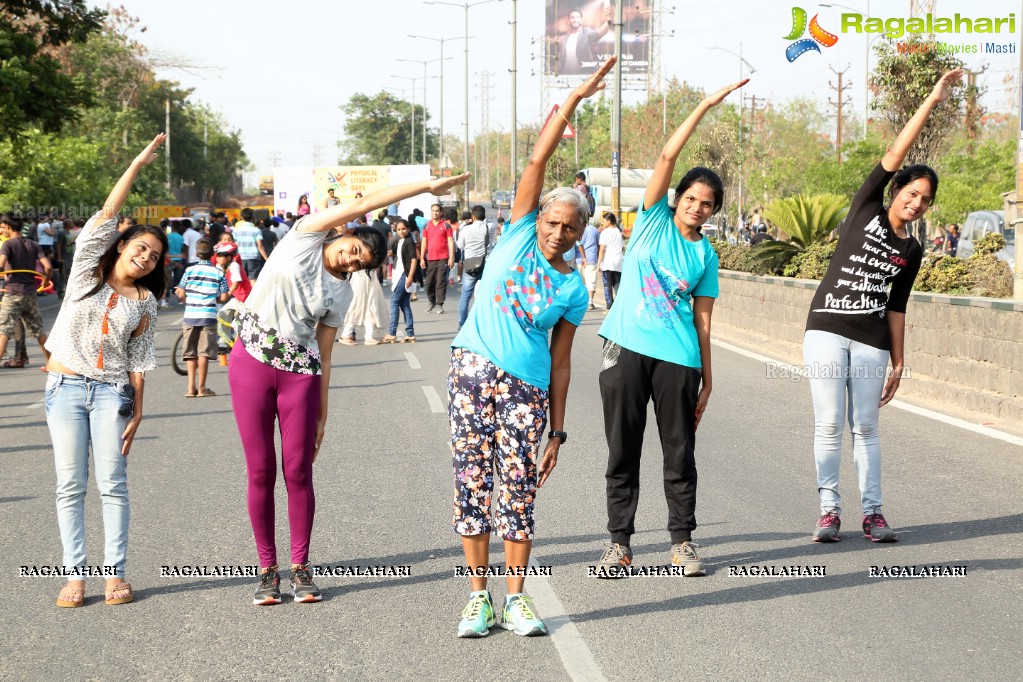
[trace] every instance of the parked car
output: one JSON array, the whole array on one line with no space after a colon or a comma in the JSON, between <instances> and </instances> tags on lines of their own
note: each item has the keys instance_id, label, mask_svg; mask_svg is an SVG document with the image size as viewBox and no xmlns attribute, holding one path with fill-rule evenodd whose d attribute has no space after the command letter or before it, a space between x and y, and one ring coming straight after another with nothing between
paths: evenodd
<instances>
[{"instance_id":1,"label":"parked car","mask_svg":"<svg viewBox=\"0 0 1023 682\"><path fill-rule=\"evenodd\" d=\"M990 232L997 232L1002 234L1006 242L1006 247L995 255L1000 259L1007 261L1010 267L1014 267L1014 228L1005 229L1004 211L998 210L971 212L967 217L960 232L960 237L957 250L957 256L964 259L970 257L974 252L973 242Z\"/></svg>"},{"instance_id":2,"label":"parked car","mask_svg":"<svg viewBox=\"0 0 1023 682\"><path fill-rule=\"evenodd\" d=\"M702 235L708 239L717 239L719 236L719 231L717 226L710 223L706 223L701 227L699 231Z\"/></svg>"},{"instance_id":3,"label":"parked car","mask_svg":"<svg viewBox=\"0 0 1023 682\"><path fill-rule=\"evenodd\" d=\"M504 190L498 190L493 193L491 202L493 207L500 208L510 208L513 200L513 196L511 192Z\"/></svg>"}]
</instances>

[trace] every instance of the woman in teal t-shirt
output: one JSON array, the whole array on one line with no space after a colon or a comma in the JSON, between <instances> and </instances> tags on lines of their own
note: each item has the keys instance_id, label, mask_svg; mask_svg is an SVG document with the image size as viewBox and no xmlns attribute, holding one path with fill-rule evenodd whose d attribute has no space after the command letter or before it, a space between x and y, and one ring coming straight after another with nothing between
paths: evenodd
<instances>
[{"instance_id":1,"label":"woman in teal t-shirt","mask_svg":"<svg viewBox=\"0 0 1023 682\"><path fill-rule=\"evenodd\" d=\"M554 470L560 447L568 437L564 430L565 405L570 378L570 356L576 328L582 322L589 300L583 280L562 257L579 239L590 215L585 198L573 188L557 188L540 199L547 162L556 150L568 120L579 102L604 88L602 80L616 60L612 58L568 97L557 116L552 118L541 133L517 189L511 222L488 257L476 293L477 301L453 343L448 383L454 474L454 531L460 535L472 590L457 630L458 637L485 637L497 619L487 584L492 497L496 504L494 533L503 537L507 569L507 590L501 626L523 636L546 634L546 628L522 588L534 534L533 514L536 492ZM542 458L538 456L550 412L551 429Z\"/></svg>"},{"instance_id":2,"label":"woman in teal t-shirt","mask_svg":"<svg viewBox=\"0 0 1023 682\"><path fill-rule=\"evenodd\" d=\"M678 155L706 112L747 81L725 87L703 100L669 139L658 158L625 254L618 296L599 332L605 340L603 365L599 378L609 452L606 480L608 523L611 541L600 559L599 577L624 577L632 561L630 543L639 496L640 459L649 400L654 401L664 458L664 485L668 507L672 565L680 567L685 575L703 575L703 568L690 537L695 527L695 498L697 479L694 449L695 433L711 391L710 328L713 303L718 294L718 255L698 230L723 204L723 184L711 169L699 167L689 170L675 189L676 208L668 206L667 193Z\"/></svg>"}]
</instances>

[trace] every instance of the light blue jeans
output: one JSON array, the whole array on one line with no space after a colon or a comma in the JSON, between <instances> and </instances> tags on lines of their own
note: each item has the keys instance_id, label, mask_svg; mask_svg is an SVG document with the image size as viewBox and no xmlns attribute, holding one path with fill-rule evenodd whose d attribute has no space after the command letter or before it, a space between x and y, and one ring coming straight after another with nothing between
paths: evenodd
<instances>
[{"instance_id":1,"label":"light blue jeans","mask_svg":"<svg viewBox=\"0 0 1023 682\"><path fill-rule=\"evenodd\" d=\"M885 382L890 352L850 340L843 336L810 329L804 336L804 362L811 389L814 412L814 450L817 474L817 482L822 514L830 510L841 513L839 487L842 437L846 418L850 426L854 460L857 471L864 514L879 512L882 502L880 469L881 455L879 432L879 405Z\"/></svg>"},{"instance_id":2,"label":"light blue jeans","mask_svg":"<svg viewBox=\"0 0 1023 682\"><path fill-rule=\"evenodd\" d=\"M126 560L129 519L129 505L127 479L127 458L121 455L122 443L121 436L132 414L133 402L121 387L80 376L49 372L45 395L46 415L54 450L56 477L56 507L63 549L64 568L86 567L87 563L85 543L84 507L88 478L90 443L95 462L97 486L99 490L103 513L105 539L104 566L114 566L118 576L124 579Z\"/></svg>"},{"instance_id":3,"label":"light blue jeans","mask_svg":"<svg viewBox=\"0 0 1023 682\"><path fill-rule=\"evenodd\" d=\"M471 302L478 279L464 271L463 273L461 289L458 311L458 328L460 329L464 324L467 318Z\"/></svg>"}]
</instances>

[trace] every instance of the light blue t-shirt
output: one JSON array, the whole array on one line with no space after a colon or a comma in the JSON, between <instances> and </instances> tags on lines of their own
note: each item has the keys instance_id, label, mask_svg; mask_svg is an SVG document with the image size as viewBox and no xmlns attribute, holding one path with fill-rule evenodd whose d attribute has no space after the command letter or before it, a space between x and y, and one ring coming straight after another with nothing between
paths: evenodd
<instances>
[{"instance_id":1,"label":"light blue t-shirt","mask_svg":"<svg viewBox=\"0 0 1023 682\"><path fill-rule=\"evenodd\" d=\"M520 380L546 391L550 383L551 361L548 333L562 317L577 327L582 323L588 304L588 295L582 277L575 271L567 275L557 272L544 257L537 243L537 209L505 228L500 239L487 259L483 274L476 289L476 300L463 327L451 344L453 348L462 348L478 353Z\"/></svg>"},{"instance_id":2,"label":"light blue t-shirt","mask_svg":"<svg viewBox=\"0 0 1023 682\"><path fill-rule=\"evenodd\" d=\"M237 244L238 253L243 260L254 260L259 259L261 255L258 249L257 242L262 240L262 232L253 224L246 221L240 221L234 226L233 236Z\"/></svg>"},{"instance_id":3,"label":"light blue t-shirt","mask_svg":"<svg viewBox=\"0 0 1023 682\"><path fill-rule=\"evenodd\" d=\"M168 254L171 260L178 262L182 262L182 251L184 243L184 239L182 235L177 232L172 230L168 236L168 242L169 246L168 250Z\"/></svg>"},{"instance_id":4,"label":"light blue t-shirt","mask_svg":"<svg viewBox=\"0 0 1023 682\"><path fill-rule=\"evenodd\" d=\"M706 237L695 243L684 238L675 225L665 196L649 210L641 209L627 246L618 294L600 330L599 335L633 352L688 367L702 368L701 358L691 302L693 297L700 296L716 298L718 294L718 256Z\"/></svg>"}]
</instances>

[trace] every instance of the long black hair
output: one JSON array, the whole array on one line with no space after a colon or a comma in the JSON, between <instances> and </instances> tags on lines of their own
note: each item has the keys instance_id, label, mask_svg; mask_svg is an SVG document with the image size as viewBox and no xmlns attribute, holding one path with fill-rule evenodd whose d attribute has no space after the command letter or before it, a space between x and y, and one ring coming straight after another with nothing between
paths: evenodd
<instances>
[{"instance_id":1,"label":"long black hair","mask_svg":"<svg viewBox=\"0 0 1023 682\"><path fill-rule=\"evenodd\" d=\"M709 168L696 166L689 170L681 179L675 190L676 211L680 196L695 183L701 183L710 187L714 195L714 213L717 213L721 208L723 204L724 189L722 181L718 174Z\"/></svg>"},{"instance_id":2,"label":"long black hair","mask_svg":"<svg viewBox=\"0 0 1023 682\"><path fill-rule=\"evenodd\" d=\"M144 288L153 294L156 299L162 299L167 289L167 281L166 272L163 266L163 260L169 249L169 243L165 232L158 227L150 225L134 225L118 235L99 259L94 274L98 281L94 288L77 300L81 301L94 295L102 288L113 271L120 254L119 247L146 234L151 234L159 239L161 246L161 255L160 260L151 272L135 280L136 287Z\"/></svg>"},{"instance_id":3,"label":"long black hair","mask_svg":"<svg viewBox=\"0 0 1023 682\"><path fill-rule=\"evenodd\" d=\"M367 270L373 270L379 267L384 261L387 255L387 243L383 233L371 227L359 227L346 230L331 229L324 241L325 246L343 237L353 237L359 240L362 244L371 254L371 260L370 264L360 269ZM345 273L344 280L351 273Z\"/></svg>"},{"instance_id":4,"label":"long black hair","mask_svg":"<svg viewBox=\"0 0 1023 682\"><path fill-rule=\"evenodd\" d=\"M889 200L893 201L903 187L918 179L923 178L928 179L931 185L931 201L933 202L936 197L938 186L938 174L930 167L923 164L914 164L898 171L894 176L889 187Z\"/></svg>"}]
</instances>

